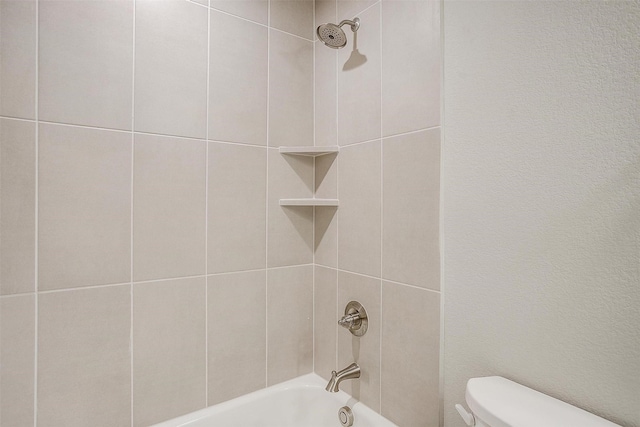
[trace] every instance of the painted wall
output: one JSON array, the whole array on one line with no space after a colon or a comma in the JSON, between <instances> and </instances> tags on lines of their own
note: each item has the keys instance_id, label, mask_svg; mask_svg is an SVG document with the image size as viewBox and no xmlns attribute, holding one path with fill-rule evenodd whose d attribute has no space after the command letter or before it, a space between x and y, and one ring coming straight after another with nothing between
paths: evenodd
<instances>
[{"instance_id":1,"label":"painted wall","mask_svg":"<svg viewBox=\"0 0 640 427\"><path fill-rule=\"evenodd\" d=\"M335 51L315 41L315 145L340 145L339 156L317 158L315 184L318 196L339 198L339 209L315 208L315 372L328 379L333 369L342 369L355 360L361 365L362 377L357 381L343 383L344 389L400 426L438 426L439 420L440 260L439 245L440 139L440 6L438 1L316 1L316 24L360 17L361 27L355 35L345 25L348 41L346 48ZM358 339L335 324L349 300L359 300L368 311L370 322L367 334Z\"/></svg>"},{"instance_id":2,"label":"painted wall","mask_svg":"<svg viewBox=\"0 0 640 427\"><path fill-rule=\"evenodd\" d=\"M465 383L471 376L502 375L626 426L640 426L640 190L640 82L637 75L640 68L640 4L636 2L548 2L446 1L444 5L444 106L445 131L443 159L445 334L445 426L464 426L452 405L463 402Z\"/></svg>"},{"instance_id":3,"label":"painted wall","mask_svg":"<svg viewBox=\"0 0 640 427\"><path fill-rule=\"evenodd\" d=\"M0 103L0 218L1 426L51 426L144 426L213 404L313 370L313 211L309 208L289 213L278 206L279 197L310 197L313 183L313 163L307 159L285 159L276 151L279 145L313 145L313 2L255 1L240 2L171 0L65 1L1 0L0 5L1 32Z\"/></svg>"}]
</instances>

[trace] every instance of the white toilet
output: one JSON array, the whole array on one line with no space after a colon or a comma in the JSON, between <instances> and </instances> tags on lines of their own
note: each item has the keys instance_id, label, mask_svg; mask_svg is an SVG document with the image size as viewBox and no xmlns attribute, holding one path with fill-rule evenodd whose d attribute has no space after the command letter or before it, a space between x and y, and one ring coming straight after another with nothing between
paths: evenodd
<instances>
[{"instance_id":1,"label":"white toilet","mask_svg":"<svg viewBox=\"0 0 640 427\"><path fill-rule=\"evenodd\" d=\"M459 403L455 406L467 425L478 427L609 427L620 426L593 414L559 400L499 376L473 378L468 381L466 389L466 402L472 413L467 412Z\"/></svg>"}]
</instances>

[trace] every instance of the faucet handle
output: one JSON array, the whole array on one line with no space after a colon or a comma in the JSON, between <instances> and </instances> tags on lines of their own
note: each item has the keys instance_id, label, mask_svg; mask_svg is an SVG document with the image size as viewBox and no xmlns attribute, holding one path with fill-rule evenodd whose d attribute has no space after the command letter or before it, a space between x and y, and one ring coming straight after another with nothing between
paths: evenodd
<instances>
[{"instance_id":1,"label":"faucet handle","mask_svg":"<svg viewBox=\"0 0 640 427\"><path fill-rule=\"evenodd\" d=\"M347 329L355 336L359 337L364 335L368 328L368 317L365 309L358 301L350 301L345 308L344 316L337 321L339 325Z\"/></svg>"},{"instance_id":2,"label":"faucet handle","mask_svg":"<svg viewBox=\"0 0 640 427\"><path fill-rule=\"evenodd\" d=\"M350 329L353 327L358 327L361 322L360 315L361 314L357 312L352 314L343 316L338 322L339 325L345 328Z\"/></svg>"}]
</instances>

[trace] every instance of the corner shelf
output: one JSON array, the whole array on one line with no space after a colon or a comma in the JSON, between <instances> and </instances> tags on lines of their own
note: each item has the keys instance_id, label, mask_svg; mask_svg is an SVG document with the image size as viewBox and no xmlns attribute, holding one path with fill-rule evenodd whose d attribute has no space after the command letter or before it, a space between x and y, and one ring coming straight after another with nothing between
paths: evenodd
<instances>
[{"instance_id":1,"label":"corner shelf","mask_svg":"<svg viewBox=\"0 0 640 427\"><path fill-rule=\"evenodd\" d=\"M339 199L330 199L308 198L300 198L298 199L280 199L280 206L331 206L335 207L339 206Z\"/></svg>"},{"instance_id":2,"label":"corner shelf","mask_svg":"<svg viewBox=\"0 0 640 427\"><path fill-rule=\"evenodd\" d=\"M282 155L290 155L311 157L315 157L333 154L337 155L339 152L339 147L337 146L317 147L313 146L279 146L279 153ZM310 207L339 207L339 200L337 199L315 198L315 190L312 198L302 198L280 199L279 204L280 206L299 207L305 206ZM313 167L315 170L315 159L313 162ZM332 162L335 157L328 160Z\"/></svg>"},{"instance_id":3,"label":"corner shelf","mask_svg":"<svg viewBox=\"0 0 640 427\"><path fill-rule=\"evenodd\" d=\"M338 146L317 147L313 146L294 146L290 147L281 146L279 149L280 154L298 155L315 157L320 156L331 154L336 154L340 151Z\"/></svg>"}]
</instances>

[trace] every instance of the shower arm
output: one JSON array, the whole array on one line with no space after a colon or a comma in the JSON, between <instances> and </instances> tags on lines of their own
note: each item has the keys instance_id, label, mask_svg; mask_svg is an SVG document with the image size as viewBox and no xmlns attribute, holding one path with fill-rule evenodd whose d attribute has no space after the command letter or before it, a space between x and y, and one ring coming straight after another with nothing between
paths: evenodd
<instances>
[{"instance_id":1,"label":"shower arm","mask_svg":"<svg viewBox=\"0 0 640 427\"><path fill-rule=\"evenodd\" d=\"M353 19L355 20L345 20L341 21L338 25L338 27L341 27L345 25L349 25L354 33L358 31L360 25L360 21L357 17Z\"/></svg>"}]
</instances>

